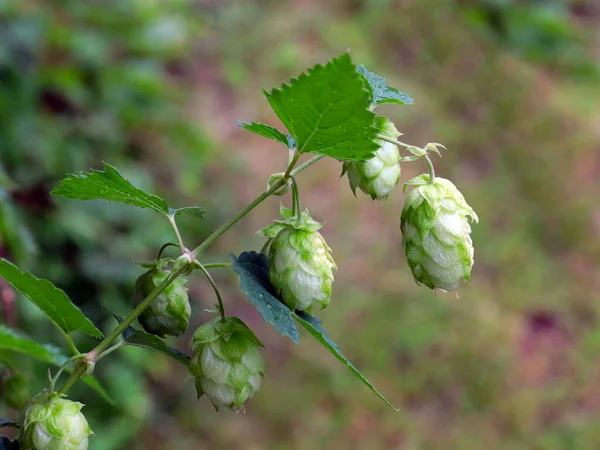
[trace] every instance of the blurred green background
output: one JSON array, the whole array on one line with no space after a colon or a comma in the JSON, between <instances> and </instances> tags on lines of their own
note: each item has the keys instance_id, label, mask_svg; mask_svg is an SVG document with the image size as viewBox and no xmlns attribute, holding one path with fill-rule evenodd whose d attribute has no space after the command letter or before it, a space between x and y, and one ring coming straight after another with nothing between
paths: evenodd
<instances>
[{"instance_id":1,"label":"blurred green background","mask_svg":"<svg viewBox=\"0 0 600 450\"><path fill-rule=\"evenodd\" d=\"M354 60L387 77L389 83L414 97L414 106L381 108L411 143L442 142L450 150L434 160L438 174L454 181L482 220L472 228L476 262L471 281L460 288L460 299L415 286L401 249L399 217L404 195L398 188L383 205L362 196L354 198L337 162L325 159L299 177L302 202L319 221L339 267L331 306L318 316L351 360L403 411L394 414L308 335L298 347L272 330L246 301L232 273L214 271L230 312L242 318L266 344L267 371L264 386L245 413L215 412L206 399L198 401L184 368L160 355L129 347L98 364L97 376L117 401L113 408L82 384L70 396L86 404L84 411L96 435L89 448L96 450L136 449L489 449L600 449L600 87L600 3L593 1L443 0L370 1L128 0L0 0L0 253L30 271L59 285L105 331L115 326L103 305L123 314L130 308L134 281L143 270L133 263L151 259L162 243L173 239L168 223L154 220L153 213L124 205L58 200L47 194L66 173L115 164L133 183L162 195L175 206L198 204L209 210L205 220L181 218L182 231L190 248L262 191L269 174L284 169L288 154L271 142L236 127L236 119L279 125L260 92L349 49ZM206 262L223 261L228 253L260 248L263 242L254 232L277 217L279 198L264 203L210 250ZM0 322L22 329L40 340L65 347L54 327L31 305L15 295L1 283ZM184 350L195 327L208 319L214 296L204 280L194 279L189 288L195 315L187 335L170 343ZM36 389L42 389L47 367L23 357L2 354L23 371ZM426 170L423 163L403 165L403 181ZM90 349L93 343L80 336L79 348ZM0 417L16 415L0 405Z\"/></svg>"}]
</instances>

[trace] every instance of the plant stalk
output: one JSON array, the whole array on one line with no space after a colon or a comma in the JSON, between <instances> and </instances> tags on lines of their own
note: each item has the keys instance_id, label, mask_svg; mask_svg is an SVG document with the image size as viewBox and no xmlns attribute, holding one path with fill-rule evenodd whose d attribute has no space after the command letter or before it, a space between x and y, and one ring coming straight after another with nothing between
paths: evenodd
<instances>
[{"instance_id":1,"label":"plant stalk","mask_svg":"<svg viewBox=\"0 0 600 450\"><path fill-rule=\"evenodd\" d=\"M122 322L105 337L88 355L99 355L110 346L113 341L118 338L127 327L149 306L177 277L187 269L185 266L172 273L159 285L135 308L124 318ZM60 390L58 394L66 394L74 384L81 376L85 370L85 365L78 365L75 369Z\"/></svg>"},{"instance_id":2,"label":"plant stalk","mask_svg":"<svg viewBox=\"0 0 600 450\"><path fill-rule=\"evenodd\" d=\"M211 245L223 234L266 199L283 186L287 181L287 176L294 176L303 170L307 168L324 157L324 155L317 155L290 172L280 180L273 185L269 190L260 195L244 208L240 211L231 219L225 223L209 236L197 247L192 251L192 256L195 257L206 249Z\"/></svg>"},{"instance_id":3,"label":"plant stalk","mask_svg":"<svg viewBox=\"0 0 600 450\"><path fill-rule=\"evenodd\" d=\"M435 172L433 164L430 158L426 153L424 156L426 162L428 166L430 178L429 182L432 183L435 181Z\"/></svg>"}]
</instances>

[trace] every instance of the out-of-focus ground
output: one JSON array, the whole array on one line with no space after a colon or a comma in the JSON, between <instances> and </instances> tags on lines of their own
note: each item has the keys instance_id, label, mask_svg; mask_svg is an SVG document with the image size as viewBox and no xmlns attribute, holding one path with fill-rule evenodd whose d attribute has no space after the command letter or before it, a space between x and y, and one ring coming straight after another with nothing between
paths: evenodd
<instances>
[{"instance_id":1,"label":"out-of-focus ground","mask_svg":"<svg viewBox=\"0 0 600 450\"><path fill-rule=\"evenodd\" d=\"M115 165L139 185L156 190L175 204L197 203L208 209L207 220L183 219L184 234L191 247L261 192L269 175L285 168L287 153L276 144L237 128L236 119L280 125L260 92L349 49L354 60L387 77L389 84L412 95L414 106L385 106L376 111L389 116L410 143L442 142L449 150L434 162L437 174L454 181L481 218L473 228L476 261L471 280L455 295L438 295L414 283L401 248L399 217L404 197L400 187L382 204L352 194L336 160L323 160L299 176L302 205L326 225L322 230L339 266L330 307L318 315L346 355L402 412L391 411L307 335L299 346L275 333L247 302L232 273L215 272L231 314L239 315L266 344L267 371L263 388L244 413L215 412L206 399L198 400L182 366L143 350L129 349L98 364L98 376L117 401L114 409L81 386L71 394L84 402L95 435L90 447L97 450L128 449L482 449L590 450L600 447L600 78L598 74L600 9L596 2L432 1L149 1L143 7L134 2L110 0L103 9L76 2L12 2L0 18L0 85L0 159L11 181L10 204L37 241L38 253L31 253L23 238L4 239L3 252L39 275L54 280L106 329L114 325L99 304L126 313L135 278L142 272L132 263L151 258L162 242L172 239L168 225L149 220L151 213L113 205L57 201L46 193L66 172L98 167L103 159ZM211 249L206 261L225 261L226 255L263 246L255 231L277 218L280 198L272 198L237 225ZM18 299L15 314L3 313L2 320L55 344L62 341L33 308ZM204 280L193 280L190 291L195 312L190 332L172 344L184 350L195 326L208 319L213 296ZM425 171L423 163L403 164L402 181ZM32 365L31 381L42 387L45 366Z\"/></svg>"}]
</instances>

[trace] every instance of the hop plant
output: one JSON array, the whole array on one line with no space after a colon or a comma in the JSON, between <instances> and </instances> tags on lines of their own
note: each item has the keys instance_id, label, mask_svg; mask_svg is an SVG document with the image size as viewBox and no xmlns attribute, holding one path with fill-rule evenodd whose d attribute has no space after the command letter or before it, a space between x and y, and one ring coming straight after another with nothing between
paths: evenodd
<instances>
[{"instance_id":1,"label":"hop plant","mask_svg":"<svg viewBox=\"0 0 600 450\"><path fill-rule=\"evenodd\" d=\"M375 153L374 157L368 160L359 162L346 162L343 166L343 174L347 173L351 189L356 196L356 189L359 188L366 194L371 196L375 200L385 200L400 180L401 171L400 164L400 154L397 146L392 143L380 139L376 140L380 147ZM392 139L394 139L401 135L390 120L384 117L377 117L376 122L381 134Z\"/></svg>"},{"instance_id":2,"label":"hop plant","mask_svg":"<svg viewBox=\"0 0 600 450\"><path fill-rule=\"evenodd\" d=\"M31 398L31 394L29 385L25 377L20 374L10 374L2 380L0 388L2 399L6 404L12 408L19 410L23 409L27 405Z\"/></svg>"},{"instance_id":3,"label":"hop plant","mask_svg":"<svg viewBox=\"0 0 600 450\"><path fill-rule=\"evenodd\" d=\"M187 290L185 286L186 279L181 277L174 280L151 304L139 317L139 322L147 332L163 337L166 335L179 336L187 329L191 313ZM151 269L140 276L136 282L136 303L138 303L149 294L169 276L170 272L157 269Z\"/></svg>"},{"instance_id":4,"label":"hop plant","mask_svg":"<svg viewBox=\"0 0 600 450\"><path fill-rule=\"evenodd\" d=\"M53 394L42 393L33 399L32 403L27 408L24 413L20 438L21 450L86 450L88 446L88 437L92 432L85 417L81 412L83 404L65 399Z\"/></svg>"},{"instance_id":5,"label":"hop plant","mask_svg":"<svg viewBox=\"0 0 600 450\"><path fill-rule=\"evenodd\" d=\"M407 195L401 218L401 229L403 237L403 244L408 262L416 281L433 289L437 288L448 291L457 289L461 278L469 280L474 260L474 251L470 235L471 231L469 220L479 221L476 213L466 202L463 196L453 183L446 179L437 177L430 183L430 175L420 175L406 184L415 186Z\"/></svg>"},{"instance_id":6,"label":"hop plant","mask_svg":"<svg viewBox=\"0 0 600 450\"><path fill-rule=\"evenodd\" d=\"M259 231L259 234L272 239L269 250L269 281L280 295L283 302L293 310L305 310L310 312L314 306L320 306L322 310L329 304L332 290L333 276L333 269L337 269L331 254L331 250L318 230L324 225L312 219L307 210L298 217L289 209L281 206L281 215L285 218Z\"/></svg>"},{"instance_id":7,"label":"hop plant","mask_svg":"<svg viewBox=\"0 0 600 450\"><path fill-rule=\"evenodd\" d=\"M195 378L195 384L198 396L206 395L217 410L223 406L236 410L243 409L246 401L252 398L261 386L264 373L264 360L261 352L262 344L252 331L239 319L234 317L228 318L217 317L197 329L190 343L193 353L190 365L190 372Z\"/></svg>"}]
</instances>

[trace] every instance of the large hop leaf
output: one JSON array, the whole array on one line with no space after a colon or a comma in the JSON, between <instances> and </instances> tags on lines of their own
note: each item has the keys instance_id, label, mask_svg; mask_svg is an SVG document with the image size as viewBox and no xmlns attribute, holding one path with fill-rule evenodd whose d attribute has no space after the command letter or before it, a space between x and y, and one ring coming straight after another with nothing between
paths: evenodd
<instances>
[{"instance_id":1,"label":"large hop leaf","mask_svg":"<svg viewBox=\"0 0 600 450\"><path fill-rule=\"evenodd\" d=\"M403 236L403 242L408 262L416 281L433 289L437 288L448 291L457 289L461 278L469 280L473 263L474 251L470 235L471 229L468 219L478 221L477 216L456 187L448 180L438 177L430 184L428 175L422 175L407 183L416 187L407 195L401 218L401 228Z\"/></svg>"}]
</instances>

